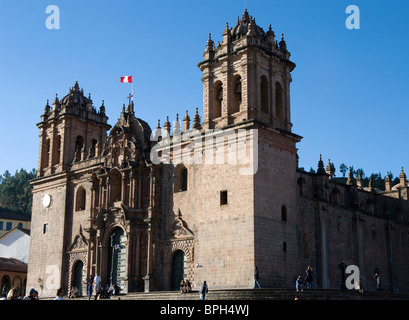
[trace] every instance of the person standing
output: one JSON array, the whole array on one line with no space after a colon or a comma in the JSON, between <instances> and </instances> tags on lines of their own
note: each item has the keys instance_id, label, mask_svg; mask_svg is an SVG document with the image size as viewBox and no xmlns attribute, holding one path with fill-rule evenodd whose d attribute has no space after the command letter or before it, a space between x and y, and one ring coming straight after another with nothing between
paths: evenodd
<instances>
[{"instance_id":1,"label":"person standing","mask_svg":"<svg viewBox=\"0 0 409 320\"><path fill-rule=\"evenodd\" d=\"M97 274L94 279L94 290L96 293L99 289L100 285L101 277Z\"/></svg>"},{"instance_id":2,"label":"person standing","mask_svg":"<svg viewBox=\"0 0 409 320\"><path fill-rule=\"evenodd\" d=\"M299 292L299 291L303 292L303 281L301 277L301 275L299 275L296 280L296 291Z\"/></svg>"},{"instance_id":3,"label":"person standing","mask_svg":"<svg viewBox=\"0 0 409 320\"><path fill-rule=\"evenodd\" d=\"M308 289L312 289L312 283L313 279L312 274L312 269L309 265L306 270L306 275L305 279L306 283L306 288Z\"/></svg>"},{"instance_id":4,"label":"person standing","mask_svg":"<svg viewBox=\"0 0 409 320\"><path fill-rule=\"evenodd\" d=\"M260 290L261 286L259 282L259 272L257 266L255 266L254 273L254 285L253 289L257 288L256 287L257 285Z\"/></svg>"},{"instance_id":5,"label":"person standing","mask_svg":"<svg viewBox=\"0 0 409 320\"><path fill-rule=\"evenodd\" d=\"M374 277L376 281L376 290L377 292L381 292L382 291L381 284L381 278L379 273L377 271L374 276Z\"/></svg>"},{"instance_id":6,"label":"person standing","mask_svg":"<svg viewBox=\"0 0 409 320\"><path fill-rule=\"evenodd\" d=\"M204 281L204 282L201 286L199 291L201 300L205 300L205 297L208 292L208 287L206 281Z\"/></svg>"},{"instance_id":7,"label":"person standing","mask_svg":"<svg viewBox=\"0 0 409 320\"><path fill-rule=\"evenodd\" d=\"M91 300L91 298L93 290L93 286L92 281L88 284L88 300Z\"/></svg>"}]
</instances>

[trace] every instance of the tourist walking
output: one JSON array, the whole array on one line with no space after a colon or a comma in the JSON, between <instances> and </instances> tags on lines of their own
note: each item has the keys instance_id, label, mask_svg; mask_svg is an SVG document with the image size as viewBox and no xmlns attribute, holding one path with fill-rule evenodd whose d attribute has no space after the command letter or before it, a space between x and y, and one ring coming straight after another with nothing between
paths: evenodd
<instances>
[{"instance_id":1,"label":"tourist walking","mask_svg":"<svg viewBox=\"0 0 409 320\"><path fill-rule=\"evenodd\" d=\"M261 288L261 286L259 282L259 272L257 266L255 266L254 273L254 285L253 289L257 288L255 287L258 286L258 288Z\"/></svg>"},{"instance_id":2,"label":"tourist walking","mask_svg":"<svg viewBox=\"0 0 409 320\"><path fill-rule=\"evenodd\" d=\"M93 290L93 286L92 282L88 284L88 300L91 300L91 298Z\"/></svg>"},{"instance_id":3,"label":"tourist walking","mask_svg":"<svg viewBox=\"0 0 409 320\"><path fill-rule=\"evenodd\" d=\"M200 294L200 298L201 300L205 300L205 297L208 292L208 287L206 281L204 281L200 288L199 292Z\"/></svg>"},{"instance_id":4,"label":"tourist walking","mask_svg":"<svg viewBox=\"0 0 409 320\"><path fill-rule=\"evenodd\" d=\"M309 265L306 270L306 278L305 276L306 288L308 289L312 289L312 283L313 279L312 274L312 269Z\"/></svg>"},{"instance_id":5,"label":"tourist walking","mask_svg":"<svg viewBox=\"0 0 409 320\"><path fill-rule=\"evenodd\" d=\"M303 281L301 275L299 275L296 280L296 291L299 292L299 291L303 292Z\"/></svg>"}]
</instances>

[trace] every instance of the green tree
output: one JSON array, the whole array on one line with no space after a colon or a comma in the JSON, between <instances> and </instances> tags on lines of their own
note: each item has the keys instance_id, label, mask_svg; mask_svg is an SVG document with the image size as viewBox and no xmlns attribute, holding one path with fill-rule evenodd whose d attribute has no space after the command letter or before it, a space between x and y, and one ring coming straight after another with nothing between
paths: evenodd
<instances>
[{"instance_id":1,"label":"green tree","mask_svg":"<svg viewBox=\"0 0 409 320\"><path fill-rule=\"evenodd\" d=\"M345 176L346 171L347 173L348 168L343 162L340 166L340 171L343 175L344 178Z\"/></svg>"},{"instance_id":2,"label":"green tree","mask_svg":"<svg viewBox=\"0 0 409 320\"><path fill-rule=\"evenodd\" d=\"M0 176L0 207L3 207L30 217L31 216L32 198L32 188L29 181L36 177L36 172L34 168L29 172L21 168L20 171L16 171L15 175L13 177L7 169L4 174Z\"/></svg>"}]
</instances>

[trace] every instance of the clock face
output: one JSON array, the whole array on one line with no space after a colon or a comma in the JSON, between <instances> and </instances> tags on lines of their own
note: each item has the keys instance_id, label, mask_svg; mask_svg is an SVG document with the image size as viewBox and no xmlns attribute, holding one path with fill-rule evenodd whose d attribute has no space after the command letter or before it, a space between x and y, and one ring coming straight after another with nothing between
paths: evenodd
<instances>
[{"instance_id":1,"label":"clock face","mask_svg":"<svg viewBox=\"0 0 409 320\"><path fill-rule=\"evenodd\" d=\"M44 195L43 200L43 206L45 207L49 207L51 203L51 196L49 194L45 194L47 195Z\"/></svg>"}]
</instances>

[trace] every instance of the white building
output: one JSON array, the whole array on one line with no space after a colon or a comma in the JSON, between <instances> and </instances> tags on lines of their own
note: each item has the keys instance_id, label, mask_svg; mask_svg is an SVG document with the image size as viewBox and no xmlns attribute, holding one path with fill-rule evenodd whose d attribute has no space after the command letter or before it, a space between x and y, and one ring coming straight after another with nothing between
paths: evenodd
<instances>
[{"instance_id":1,"label":"white building","mask_svg":"<svg viewBox=\"0 0 409 320\"><path fill-rule=\"evenodd\" d=\"M0 239L0 257L7 258L14 258L24 262L28 263L29 246L30 238L30 234L29 230L16 227L4 235Z\"/></svg>"}]
</instances>

